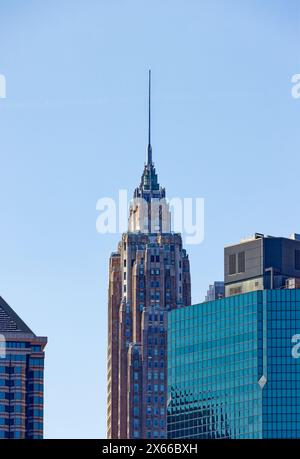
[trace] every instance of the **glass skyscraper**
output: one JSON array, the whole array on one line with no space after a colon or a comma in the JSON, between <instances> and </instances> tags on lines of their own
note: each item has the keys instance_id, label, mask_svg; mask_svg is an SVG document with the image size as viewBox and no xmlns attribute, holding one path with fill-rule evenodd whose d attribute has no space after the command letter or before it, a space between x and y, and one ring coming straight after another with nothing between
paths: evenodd
<instances>
[{"instance_id":1,"label":"glass skyscraper","mask_svg":"<svg viewBox=\"0 0 300 459\"><path fill-rule=\"evenodd\" d=\"M260 290L175 310L168 312L168 437L175 439L216 439L220 438L243 439L284 438L300 438L300 289L287 289L285 290Z\"/></svg>"},{"instance_id":2,"label":"glass skyscraper","mask_svg":"<svg viewBox=\"0 0 300 459\"><path fill-rule=\"evenodd\" d=\"M36 336L5 301L0 296L0 439L39 439L43 438L44 374L44 350L48 338Z\"/></svg>"}]
</instances>

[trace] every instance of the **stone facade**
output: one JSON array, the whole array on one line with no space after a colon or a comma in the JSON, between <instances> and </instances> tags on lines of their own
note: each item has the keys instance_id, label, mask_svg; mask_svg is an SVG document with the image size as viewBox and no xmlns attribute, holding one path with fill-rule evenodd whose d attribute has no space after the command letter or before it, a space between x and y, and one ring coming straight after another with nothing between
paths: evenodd
<instances>
[{"instance_id":1,"label":"stone facade","mask_svg":"<svg viewBox=\"0 0 300 459\"><path fill-rule=\"evenodd\" d=\"M152 158L152 151L149 133L149 142L146 162L139 187L135 191L130 210L128 232L123 234L116 253L111 254L109 266L108 331L108 381L107 432L108 438L167 438L166 422L167 400L167 311L191 304L191 291L190 272L188 255L183 248L181 234L171 233L171 216L165 196L165 189L160 187Z\"/></svg>"}]
</instances>

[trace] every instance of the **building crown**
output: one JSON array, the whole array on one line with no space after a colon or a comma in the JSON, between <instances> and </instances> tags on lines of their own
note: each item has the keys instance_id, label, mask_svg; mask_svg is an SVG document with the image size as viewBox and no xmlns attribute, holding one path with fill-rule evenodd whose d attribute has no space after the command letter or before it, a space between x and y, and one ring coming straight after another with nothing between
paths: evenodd
<instances>
[{"instance_id":1,"label":"building crown","mask_svg":"<svg viewBox=\"0 0 300 459\"><path fill-rule=\"evenodd\" d=\"M140 185L134 190L134 198L130 208L129 225L129 232L160 233L169 233L171 230L171 216L168 204L165 199L166 194L165 189L160 186L152 157L151 134L151 70L149 70L149 91L148 95L149 99L148 112L148 137L147 158L141 178Z\"/></svg>"},{"instance_id":2,"label":"building crown","mask_svg":"<svg viewBox=\"0 0 300 459\"><path fill-rule=\"evenodd\" d=\"M153 199L161 199L165 198L165 189L160 186L158 182L158 178L152 158L151 131L151 70L149 70L149 79L148 102L148 137L147 158L139 187L135 189L134 198L142 198L149 202Z\"/></svg>"}]
</instances>

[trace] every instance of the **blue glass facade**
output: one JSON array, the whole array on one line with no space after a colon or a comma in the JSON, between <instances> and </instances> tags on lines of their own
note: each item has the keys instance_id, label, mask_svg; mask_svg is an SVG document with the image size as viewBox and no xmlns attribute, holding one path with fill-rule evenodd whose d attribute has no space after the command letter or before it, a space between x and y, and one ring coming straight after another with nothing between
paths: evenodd
<instances>
[{"instance_id":1,"label":"blue glass facade","mask_svg":"<svg viewBox=\"0 0 300 459\"><path fill-rule=\"evenodd\" d=\"M44 377L44 354L43 350L46 344L46 339L19 333L15 334L6 334L6 349L5 356L0 357L0 439L43 439Z\"/></svg>"},{"instance_id":2,"label":"blue glass facade","mask_svg":"<svg viewBox=\"0 0 300 459\"><path fill-rule=\"evenodd\" d=\"M300 438L300 290L264 290L226 298L171 311L168 315L168 437L177 439L252 438Z\"/></svg>"}]
</instances>

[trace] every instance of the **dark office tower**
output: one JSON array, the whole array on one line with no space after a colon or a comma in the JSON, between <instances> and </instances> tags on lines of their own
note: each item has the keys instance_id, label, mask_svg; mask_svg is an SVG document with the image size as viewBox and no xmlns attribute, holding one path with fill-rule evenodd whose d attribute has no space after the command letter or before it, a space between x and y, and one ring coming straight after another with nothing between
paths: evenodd
<instances>
[{"instance_id":1,"label":"dark office tower","mask_svg":"<svg viewBox=\"0 0 300 459\"><path fill-rule=\"evenodd\" d=\"M111 254L109 269L108 334L108 385L107 430L108 438L166 438L167 376L166 349L167 311L191 304L191 293L189 259L182 245L181 234L171 233L170 212L165 197L165 189L160 187L152 158L150 131L150 74L149 73L149 136L147 158L139 187L134 191L134 199L130 209L128 232L123 234L116 253Z\"/></svg>"},{"instance_id":2,"label":"dark office tower","mask_svg":"<svg viewBox=\"0 0 300 459\"><path fill-rule=\"evenodd\" d=\"M43 407L44 391L43 387L44 375L44 351L47 341L46 337L37 337L0 296L0 439L43 439Z\"/></svg>"},{"instance_id":3,"label":"dark office tower","mask_svg":"<svg viewBox=\"0 0 300 459\"><path fill-rule=\"evenodd\" d=\"M224 258L225 286L225 297L252 291L268 289L300 288L300 235L294 233L290 238L266 236L257 232L254 237L240 242L239 244L232 245L225 248Z\"/></svg>"},{"instance_id":4,"label":"dark office tower","mask_svg":"<svg viewBox=\"0 0 300 459\"><path fill-rule=\"evenodd\" d=\"M223 298L225 295L225 290L224 281L215 281L214 284L209 285L209 288L205 297L205 301L213 301L217 299Z\"/></svg>"}]
</instances>

